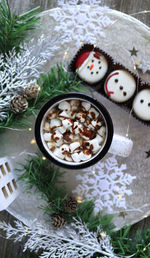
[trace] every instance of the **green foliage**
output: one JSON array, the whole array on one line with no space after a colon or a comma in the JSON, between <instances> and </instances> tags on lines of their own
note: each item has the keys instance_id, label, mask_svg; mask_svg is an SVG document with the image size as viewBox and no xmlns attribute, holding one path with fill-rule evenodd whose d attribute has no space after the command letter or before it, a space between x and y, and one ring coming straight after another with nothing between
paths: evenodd
<instances>
[{"instance_id":1,"label":"green foliage","mask_svg":"<svg viewBox=\"0 0 150 258\"><path fill-rule=\"evenodd\" d=\"M137 230L134 237L131 236L131 226L123 228L118 231L113 230L114 227L112 223L112 216L105 215L101 212L95 216L94 213L94 201L85 201L79 204L77 210L74 212L69 212L65 211L64 205L64 201L68 194L63 184L62 177L64 173L60 171L53 166L50 161L41 159L43 158L39 154L38 156L29 158L26 162L26 164L21 164L21 169L17 170L21 173L19 180L26 183L27 189L28 191L34 188L37 193L38 193L39 197L47 202L47 205L42 207L42 208L46 214L51 215L57 213L62 213L65 217L68 223L72 222L72 218L75 217L82 220L88 227L92 231L97 231L98 226L100 225L103 231L110 235L112 244L116 255L120 257L133 257L138 258L142 257L144 258L148 258L150 253L150 229L145 230L143 234L140 234ZM100 257L96 255L92 257Z\"/></svg>"},{"instance_id":2,"label":"green foliage","mask_svg":"<svg viewBox=\"0 0 150 258\"><path fill-rule=\"evenodd\" d=\"M42 207L45 213L51 215L57 213L62 213L65 217L68 223L72 222L72 218L75 217L78 219L80 219L87 224L88 228L93 231L96 231L98 226L101 225L104 231L108 232L108 233L112 230L113 226L111 223L112 217L104 215L100 212L96 217L94 214L94 201L85 201L79 204L77 210L74 212L70 212L66 211L64 205L64 201L68 194L63 184L62 177L64 174L64 172L61 172L52 165L50 161L41 159L43 158L39 154L37 157L33 157L27 160L26 164L21 164L21 169L16 170L19 172L24 171L18 179L26 183L27 189L29 191L34 187L34 188L40 196L40 198L45 200L47 203L47 205Z\"/></svg>"},{"instance_id":3,"label":"green foliage","mask_svg":"<svg viewBox=\"0 0 150 258\"><path fill-rule=\"evenodd\" d=\"M130 226L128 226L116 232L112 232L111 237L114 250L116 254L118 254L123 257L128 257L132 255L132 257L137 258L149 258L150 256L150 229L145 229L143 233L141 233L137 230L134 237L132 236L131 235L131 231L132 227Z\"/></svg>"},{"instance_id":4,"label":"green foliage","mask_svg":"<svg viewBox=\"0 0 150 258\"><path fill-rule=\"evenodd\" d=\"M94 212L94 208L95 206L94 201L90 200L92 201L85 201L79 204L76 212L76 216L79 220L81 218L82 221L86 223L88 228L92 231L97 231L97 228L100 224L101 226L103 231L107 232L109 234L112 230L114 227L114 226L111 222L113 218L113 216L107 215L105 215L101 212L99 212L95 217Z\"/></svg>"},{"instance_id":5,"label":"green foliage","mask_svg":"<svg viewBox=\"0 0 150 258\"><path fill-rule=\"evenodd\" d=\"M23 255L20 257L16 257L19 258L38 258L39 256L39 255L32 252L32 253Z\"/></svg>"},{"instance_id":6,"label":"green foliage","mask_svg":"<svg viewBox=\"0 0 150 258\"><path fill-rule=\"evenodd\" d=\"M33 187L38 194L41 194L41 198L47 201L48 203L54 200L58 200L62 194L64 197L64 190L61 188L58 189L56 186L57 183L61 183L60 178L62 177L62 173L60 173L58 169L56 169L52 163L47 160L43 160L42 156L38 155L36 156L38 157L34 157L28 160L25 160L28 162L25 164L20 164L21 168L16 170L19 172L24 171L26 171L18 178L23 182L25 182L27 187L27 191L30 192Z\"/></svg>"},{"instance_id":7,"label":"green foliage","mask_svg":"<svg viewBox=\"0 0 150 258\"><path fill-rule=\"evenodd\" d=\"M80 86L80 82L70 73L65 71L65 70L62 65L58 65L53 67L48 74L43 74L37 82L40 86L41 90L39 96L34 100L29 101L29 106L26 111L27 112L17 114L13 114L10 110L8 118L6 121L0 122L0 129L4 127L18 127L27 128L30 126L30 122L28 121L28 117L32 115L36 117L39 109L49 100L55 96L60 95L58 94L68 93L72 91L83 91L83 90Z\"/></svg>"},{"instance_id":8,"label":"green foliage","mask_svg":"<svg viewBox=\"0 0 150 258\"><path fill-rule=\"evenodd\" d=\"M3 53L4 55L14 48L15 48L17 52L20 50L20 43L23 43L27 35L28 31L35 29L35 25L39 19L40 18L36 16L39 12L39 7L35 8L20 15L16 15L13 13L11 11L8 3L7 0L2 0L0 3L0 53Z\"/></svg>"}]
</instances>

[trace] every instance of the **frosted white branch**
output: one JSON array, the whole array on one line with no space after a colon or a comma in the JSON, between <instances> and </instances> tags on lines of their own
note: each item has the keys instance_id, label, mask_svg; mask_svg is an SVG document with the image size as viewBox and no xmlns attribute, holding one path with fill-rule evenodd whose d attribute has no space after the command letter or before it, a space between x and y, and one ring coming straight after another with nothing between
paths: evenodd
<instances>
[{"instance_id":1,"label":"frosted white branch","mask_svg":"<svg viewBox=\"0 0 150 258\"><path fill-rule=\"evenodd\" d=\"M28 239L24 246L24 252L27 248L31 251L39 252L37 251L42 248L43 252L40 257L45 258L51 257L52 258L62 257L67 258L72 257L76 258L81 257L85 257L89 258L96 252L105 256L102 257L116 257L113 251L112 246L110 242L110 237L106 235L103 239L98 237L102 229L99 226L96 233L90 232L85 224L78 220L74 219L74 222L69 226L65 226L60 230L55 230L50 227L46 227L38 223L35 228L26 228L21 222L17 221L15 222L16 226L15 228L8 224L8 225L4 222L0 222L0 229L6 231L6 238L14 238L14 241L22 241L23 237L28 237Z\"/></svg>"},{"instance_id":2,"label":"frosted white branch","mask_svg":"<svg viewBox=\"0 0 150 258\"><path fill-rule=\"evenodd\" d=\"M21 46L22 50L18 55L14 48L9 54L4 57L3 53L0 56L0 122L6 119L8 115L9 108L12 97L21 94L26 86L32 83L39 78L40 74L43 72L42 68L48 59L52 57L59 48L53 41L48 38L46 38L42 35L35 43L32 39L28 44Z\"/></svg>"}]
</instances>

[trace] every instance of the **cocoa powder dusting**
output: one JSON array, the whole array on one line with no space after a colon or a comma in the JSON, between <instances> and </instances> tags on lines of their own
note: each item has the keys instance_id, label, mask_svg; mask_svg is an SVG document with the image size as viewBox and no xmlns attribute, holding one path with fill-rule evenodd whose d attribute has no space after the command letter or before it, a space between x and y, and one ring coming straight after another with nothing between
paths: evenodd
<instances>
[{"instance_id":1,"label":"cocoa powder dusting","mask_svg":"<svg viewBox=\"0 0 150 258\"><path fill-rule=\"evenodd\" d=\"M94 120L95 118L95 113L94 112L90 112L91 115Z\"/></svg>"},{"instance_id":2,"label":"cocoa powder dusting","mask_svg":"<svg viewBox=\"0 0 150 258\"><path fill-rule=\"evenodd\" d=\"M85 155L90 155L91 153L91 151L87 149L84 149L83 152Z\"/></svg>"},{"instance_id":3,"label":"cocoa powder dusting","mask_svg":"<svg viewBox=\"0 0 150 258\"><path fill-rule=\"evenodd\" d=\"M81 130L80 133L84 136L90 139L93 139L96 134L96 132L92 130L87 128L88 127L84 127L84 129L83 130L79 129Z\"/></svg>"}]
</instances>

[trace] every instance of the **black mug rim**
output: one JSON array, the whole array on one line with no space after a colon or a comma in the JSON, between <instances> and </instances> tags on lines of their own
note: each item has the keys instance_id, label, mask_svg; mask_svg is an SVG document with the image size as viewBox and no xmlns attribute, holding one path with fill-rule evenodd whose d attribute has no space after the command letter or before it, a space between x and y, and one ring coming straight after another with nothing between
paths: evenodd
<instances>
[{"instance_id":1,"label":"black mug rim","mask_svg":"<svg viewBox=\"0 0 150 258\"><path fill-rule=\"evenodd\" d=\"M105 107L99 102L94 98L88 95L86 95L82 93L71 92L71 93L62 94L55 97L51 99L46 103L44 105L41 109L37 117L35 124L35 130L34 130L36 142L40 150L47 159L48 159L58 166L69 169L81 169L89 167L93 165L102 159L108 151L110 147L112 140L114 131L113 127L113 123L109 113ZM41 124L44 116L48 109L49 109L55 104L60 101L64 99L72 99L70 98L74 98L86 100L90 102L100 111L105 119L107 126L110 130L107 130L107 138L102 150L99 154L91 159L87 160L85 163L77 164L75 162L75 165L71 164L66 164L53 158L47 151L43 145L41 137L40 128L41 130Z\"/></svg>"}]
</instances>

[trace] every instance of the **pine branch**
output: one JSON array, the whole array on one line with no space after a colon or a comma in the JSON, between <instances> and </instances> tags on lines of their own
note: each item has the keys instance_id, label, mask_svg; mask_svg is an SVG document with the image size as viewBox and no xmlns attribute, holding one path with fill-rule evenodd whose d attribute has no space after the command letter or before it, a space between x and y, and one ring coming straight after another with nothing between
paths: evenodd
<instances>
[{"instance_id":1,"label":"pine branch","mask_svg":"<svg viewBox=\"0 0 150 258\"><path fill-rule=\"evenodd\" d=\"M81 220L86 224L90 231L96 231L98 226L101 225L102 229L109 234L113 230L114 226L111 222L113 217L105 215L100 212L95 217L94 212L94 201L85 201L79 204L76 211L72 212L66 212L64 205L64 201L68 194L67 191L63 185L64 182L62 180L64 173L60 171L47 160L43 160L41 155L36 156L38 157L32 157L27 160L25 164L21 164L21 168L17 170L19 178L20 182L25 183L27 191L30 191L34 187L41 200L42 199L47 201L47 205L41 207L47 215L51 215L60 213L64 215L67 222L70 223L73 221L73 217L76 217L76 219ZM19 174L21 172L21 177Z\"/></svg>"},{"instance_id":2,"label":"pine branch","mask_svg":"<svg viewBox=\"0 0 150 258\"><path fill-rule=\"evenodd\" d=\"M36 100L33 100L29 101L29 106L26 112L18 114L15 114L10 111L8 112L8 116L7 120L0 122L0 128L11 126L12 127L21 127L25 128L29 127L30 124L28 120L28 117L32 115L36 117L39 109L40 109L42 105L46 103L51 98L60 94L65 93L72 91L82 91L84 90L80 87L80 83L76 78L75 79L71 73L65 71L61 64L57 66L54 66L48 74L43 74L37 82L40 85L41 89L40 93ZM17 82L17 86L18 84L20 82Z\"/></svg>"},{"instance_id":3,"label":"pine branch","mask_svg":"<svg viewBox=\"0 0 150 258\"><path fill-rule=\"evenodd\" d=\"M112 232L111 237L111 241L115 251L115 253L121 256L126 257L124 256L137 258L142 257L148 258L150 253L150 229L146 228L143 233L140 233L138 230L136 231L134 236L132 235L131 237L131 232L132 226L129 226L125 227L116 232Z\"/></svg>"},{"instance_id":4,"label":"pine branch","mask_svg":"<svg viewBox=\"0 0 150 258\"><path fill-rule=\"evenodd\" d=\"M41 194L41 198L42 198L48 202L48 203L56 200L62 196L62 198L67 194L65 193L64 192L63 187L56 187L57 184L61 184L61 180L64 173L60 173L58 169L50 162L47 159L45 160L42 159L42 156L38 155L36 156L38 157L32 157L28 159L26 164L20 164L22 168L18 169L17 168L18 176L23 170L24 172L20 177L19 175L19 179L23 184L25 182L27 191L31 191L32 188L35 187L38 194Z\"/></svg>"},{"instance_id":5,"label":"pine branch","mask_svg":"<svg viewBox=\"0 0 150 258\"><path fill-rule=\"evenodd\" d=\"M33 9L21 15L16 15L13 13L11 11L8 3L7 0L2 0L0 3L0 49L0 53L7 54L14 48L18 53L20 50L20 43L24 42L25 39L29 31L34 29L37 22L38 20L39 22L39 17L36 16L39 12L39 7Z\"/></svg>"}]
</instances>

